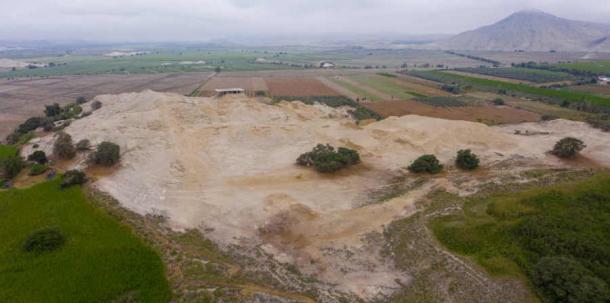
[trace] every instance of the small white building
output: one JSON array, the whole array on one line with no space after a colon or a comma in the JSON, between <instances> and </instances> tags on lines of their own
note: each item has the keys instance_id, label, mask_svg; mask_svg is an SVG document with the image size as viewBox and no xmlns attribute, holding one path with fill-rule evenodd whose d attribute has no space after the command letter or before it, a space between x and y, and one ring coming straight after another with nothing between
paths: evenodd
<instances>
[{"instance_id":1,"label":"small white building","mask_svg":"<svg viewBox=\"0 0 610 303\"><path fill-rule=\"evenodd\" d=\"M319 62L319 68L329 69L336 68L336 65L333 63L329 61L323 61Z\"/></svg>"},{"instance_id":2,"label":"small white building","mask_svg":"<svg viewBox=\"0 0 610 303\"><path fill-rule=\"evenodd\" d=\"M230 94L244 94L245 92L245 90L241 88L225 88L221 89L215 89L216 93L217 96L220 97Z\"/></svg>"}]
</instances>

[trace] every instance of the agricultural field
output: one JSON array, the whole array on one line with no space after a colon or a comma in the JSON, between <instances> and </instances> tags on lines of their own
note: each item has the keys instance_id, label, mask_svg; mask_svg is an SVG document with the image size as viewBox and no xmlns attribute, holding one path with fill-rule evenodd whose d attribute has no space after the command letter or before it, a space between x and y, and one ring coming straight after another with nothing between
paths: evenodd
<instances>
[{"instance_id":1,"label":"agricultural field","mask_svg":"<svg viewBox=\"0 0 610 303\"><path fill-rule=\"evenodd\" d=\"M381 100L384 98L381 96L379 96L379 93L371 92L370 88L368 89L359 85L353 81L348 79L347 77L339 76L334 76L327 78L332 82L341 87L347 90L354 95L356 99L362 100L375 101Z\"/></svg>"},{"instance_id":2,"label":"agricultural field","mask_svg":"<svg viewBox=\"0 0 610 303\"><path fill-rule=\"evenodd\" d=\"M395 80L396 77L391 77L387 75L394 75L392 74L362 74L349 77L352 80L358 83L362 87L370 87L375 92L386 100L398 99L401 100L407 100L411 99L415 96L409 92L397 82Z\"/></svg>"},{"instance_id":3,"label":"agricultural field","mask_svg":"<svg viewBox=\"0 0 610 303\"><path fill-rule=\"evenodd\" d=\"M290 78L286 77L271 77L265 79L269 92L272 97L288 96L292 97L299 96L340 96L341 94L326 85L320 81L314 78L294 77Z\"/></svg>"},{"instance_id":4,"label":"agricultural field","mask_svg":"<svg viewBox=\"0 0 610 303\"><path fill-rule=\"evenodd\" d=\"M513 63L520 63L533 61L534 62L540 62L555 63L580 60L584 58L588 58L592 60L610 60L610 54L606 53L567 52L512 52L490 51L463 51L462 53L501 62L508 67Z\"/></svg>"},{"instance_id":5,"label":"agricultural field","mask_svg":"<svg viewBox=\"0 0 610 303\"><path fill-rule=\"evenodd\" d=\"M564 63L560 63L555 65L562 68L570 69L598 74L603 75L610 75L610 61L578 61L580 62Z\"/></svg>"},{"instance_id":6,"label":"agricultural field","mask_svg":"<svg viewBox=\"0 0 610 303\"><path fill-rule=\"evenodd\" d=\"M594 85L583 85L571 86L566 89L579 92L591 93L610 98L610 85L598 85L592 84Z\"/></svg>"},{"instance_id":7,"label":"agricultural field","mask_svg":"<svg viewBox=\"0 0 610 303\"><path fill-rule=\"evenodd\" d=\"M92 206L78 187L60 190L59 180L52 180L27 189L13 189L0 192L0 273L0 300L4 302L83 302L110 301L167 302L171 294L164 273L164 266L157 254L149 248L125 226L119 224L103 211ZM65 238L63 245L53 251L31 252L24 251L24 242L31 233L46 228L52 228L59 231Z\"/></svg>"},{"instance_id":8,"label":"agricultural field","mask_svg":"<svg viewBox=\"0 0 610 303\"><path fill-rule=\"evenodd\" d=\"M610 295L609 287L610 281L610 235L607 231L610 227L608 202L610 198L610 175L602 174L585 180L544 187L537 187L524 191L476 195L462 201L464 210L442 215L430 222L430 226L438 240L450 250L466 256L480 265L493 277L513 277L526 280L535 288L537 294L546 301L553 302L562 301L565 295L555 288L583 290L569 295L573 302L601 302ZM576 221L575 214L580 218Z\"/></svg>"},{"instance_id":9,"label":"agricultural field","mask_svg":"<svg viewBox=\"0 0 610 303\"><path fill-rule=\"evenodd\" d=\"M429 80L447 83L457 82L467 85L473 86L478 89L498 91L499 90L505 90L514 93L521 93L530 96L547 98L557 103L561 103L562 101L575 102L577 103L585 101L595 105L599 105L605 107L610 107L610 98L601 97L593 94L579 92L575 92L564 89L552 89L542 88L521 84L509 83L500 81L471 77L436 71L429 71L423 72L410 72L411 75L417 76Z\"/></svg>"},{"instance_id":10,"label":"agricultural field","mask_svg":"<svg viewBox=\"0 0 610 303\"><path fill-rule=\"evenodd\" d=\"M567 73L532 69L522 68L495 68L479 67L477 68L467 68L457 69L458 71L491 76L519 80L536 83L541 83L556 82L570 80L575 80L577 78Z\"/></svg>"},{"instance_id":11,"label":"agricultural field","mask_svg":"<svg viewBox=\"0 0 610 303\"><path fill-rule=\"evenodd\" d=\"M32 58L26 58L21 60L35 61L54 64L54 67L44 67L32 69L19 69L15 71L0 73L0 77L13 77L17 78L30 77L42 77L72 75L124 74L146 74L188 72L212 72L218 67L225 71L270 70L278 70L292 68L286 65L254 62L260 54L252 52L232 51L193 51L163 50L137 56L115 57L84 55Z\"/></svg>"},{"instance_id":12,"label":"agricultural field","mask_svg":"<svg viewBox=\"0 0 610 303\"><path fill-rule=\"evenodd\" d=\"M65 76L44 78L0 80L0 136L1 140L12 131L14 127L21 123L29 117L41 115L45 104L59 103L61 105L73 102L77 97L82 96L89 98L102 94L112 94L128 92L138 92L148 89L165 92L173 92L185 95L189 94L202 84L211 73L183 73L179 74L120 75Z\"/></svg>"},{"instance_id":13,"label":"agricultural field","mask_svg":"<svg viewBox=\"0 0 610 303\"><path fill-rule=\"evenodd\" d=\"M454 120L460 120L485 123L489 125L508 124L539 121L540 117L539 115L529 111L508 107L486 106L477 106L467 105L449 107L447 106L437 106L417 101L385 101L362 103L367 108L378 113L384 117L411 115L418 115L445 119Z\"/></svg>"}]
</instances>

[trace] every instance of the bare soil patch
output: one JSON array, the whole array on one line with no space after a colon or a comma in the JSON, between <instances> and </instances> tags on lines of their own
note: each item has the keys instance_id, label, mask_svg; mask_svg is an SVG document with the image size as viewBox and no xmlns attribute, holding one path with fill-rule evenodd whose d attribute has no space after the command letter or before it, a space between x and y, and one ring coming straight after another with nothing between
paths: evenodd
<instances>
[{"instance_id":1,"label":"bare soil patch","mask_svg":"<svg viewBox=\"0 0 610 303\"><path fill-rule=\"evenodd\" d=\"M318 79L305 77L269 77L264 79L272 96L340 96L341 94L320 81Z\"/></svg>"},{"instance_id":2,"label":"bare soil patch","mask_svg":"<svg viewBox=\"0 0 610 303\"><path fill-rule=\"evenodd\" d=\"M540 117L538 114L527 111L509 107L487 106L440 107L433 106L414 101L383 101L364 103L362 105L376 112L385 117L410 115L412 114L452 120L460 120L478 122L483 122L489 124L509 124L539 121Z\"/></svg>"}]
</instances>

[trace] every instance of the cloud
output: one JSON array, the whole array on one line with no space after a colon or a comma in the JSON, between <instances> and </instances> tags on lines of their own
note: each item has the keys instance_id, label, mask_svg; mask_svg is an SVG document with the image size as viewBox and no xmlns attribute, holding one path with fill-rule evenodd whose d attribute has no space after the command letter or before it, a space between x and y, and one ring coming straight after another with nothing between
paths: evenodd
<instances>
[{"instance_id":1,"label":"cloud","mask_svg":"<svg viewBox=\"0 0 610 303\"><path fill-rule=\"evenodd\" d=\"M216 38L229 38L234 35L243 36L266 36L289 35L296 37L329 34L369 35L382 33L387 34L412 34L455 33L492 23L518 10L537 8L563 17L603 22L610 20L610 1L588 0L415 0L180 0L55 0L0 0L0 36L6 39L69 39L102 40L158 41L177 40L204 40Z\"/></svg>"}]
</instances>

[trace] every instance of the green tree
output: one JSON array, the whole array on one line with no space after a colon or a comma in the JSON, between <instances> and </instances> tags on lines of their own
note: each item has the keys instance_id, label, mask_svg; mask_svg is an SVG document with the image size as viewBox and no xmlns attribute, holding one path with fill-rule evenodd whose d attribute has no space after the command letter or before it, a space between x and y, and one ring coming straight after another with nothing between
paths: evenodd
<instances>
[{"instance_id":1,"label":"green tree","mask_svg":"<svg viewBox=\"0 0 610 303\"><path fill-rule=\"evenodd\" d=\"M96 164L107 166L111 166L119 162L120 156L120 148L117 144L110 142L103 142L98 145L96 152L93 155L92 161Z\"/></svg>"},{"instance_id":2,"label":"green tree","mask_svg":"<svg viewBox=\"0 0 610 303\"><path fill-rule=\"evenodd\" d=\"M23 160L20 156L16 155L10 155L3 160L1 164L6 178L11 179L18 175L23 168L24 166Z\"/></svg>"},{"instance_id":3,"label":"green tree","mask_svg":"<svg viewBox=\"0 0 610 303\"><path fill-rule=\"evenodd\" d=\"M74 145L73 145L71 136L68 134L63 132L59 132L53 148L53 154L61 159L72 159L76 155L76 151Z\"/></svg>"},{"instance_id":4,"label":"green tree","mask_svg":"<svg viewBox=\"0 0 610 303\"><path fill-rule=\"evenodd\" d=\"M480 161L477 155L473 153L472 153L470 149L465 149L467 150L460 150L457 152L457 156L455 161L455 165L459 168L463 170L473 170L479 167L479 163Z\"/></svg>"},{"instance_id":5,"label":"green tree","mask_svg":"<svg viewBox=\"0 0 610 303\"><path fill-rule=\"evenodd\" d=\"M592 273L575 260L567 257L544 257L535 265L532 274L533 282L537 286L548 302L555 302L578 303L582 302L595 303L604 303L610 301L610 292L607 284Z\"/></svg>"},{"instance_id":6,"label":"green tree","mask_svg":"<svg viewBox=\"0 0 610 303\"><path fill-rule=\"evenodd\" d=\"M89 150L91 146L90 141L87 139L83 139L78 142L77 141L76 148L77 150L81 151L85 150Z\"/></svg>"},{"instance_id":7,"label":"green tree","mask_svg":"<svg viewBox=\"0 0 610 303\"><path fill-rule=\"evenodd\" d=\"M572 158L576 156L579 152L583 150L586 146L583 141L576 138L571 137L567 137L560 140L555 144L553 149L551 153L561 158Z\"/></svg>"},{"instance_id":8,"label":"green tree","mask_svg":"<svg viewBox=\"0 0 610 303\"><path fill-rule=\"evenodd\" d=\"M74 185L80 185L86 183L87 179L85 173L79 170L69 170L64 173L61 178L61 182L60 184L61 188L65 188Z\"/></svg>"},{"instance_id":9,"label":"green tree","mask_svg":"<svg viewBox=\"0 0 610 303\"><path fill-rule=\"evenodd\" d=\"M34 152L28 156L27 160L30 161L35 162L39 164L43 164L47 163L48 160L44 151L36 151Z\"/></svg>"},{"instance_id":10,"label":"green tree","mask_svg":"<svg viewBox=\"0 0 610 303\"><path fill-rule=\"evenodd\" d=\"M47 105L46 104L45 108L44 112L47 117L53 117L57 116L61 114L61 108L58 103L53 103L55 104Z\"/></svg>"},{"instance_id":11,"label":"green tree","mask_svg":"<svg viewBox=\"0 0 610 303\"><path fill-rule=\"evenodd\" d=\"M414 161L408 166L408 170L413 173L426 173L435 174L441 172L443 168L436 156L428 154L429 155L423 155Z\"/></svg>"},{"instance_id":12,"label":"green tree","mask_svg":"<svg viewBox=\"0 0 610 303\"><path fill-rule=\"evenodd\" d=\"M23 250L27 252L38 253L42 253L52 251L62 246L65 242L65 237L58 228L45 228L40 230L36 231L29 235L23 245Z\"/></svg>"},{"instance_id":13,"label":"green tree","mask_svg":"<svg viewBox=\"0 0 610 303\"><path fill-rule=\"evenodd\" d=\"M360 157L357 151L342 147L337 150L331 145L318 144L312 151L303 154L298 157L296 161L298 165L307 166L313 166L318 171L324 173L331 173L347 167L353 165L360 163Z\"/></svg>"}]
</instances>

